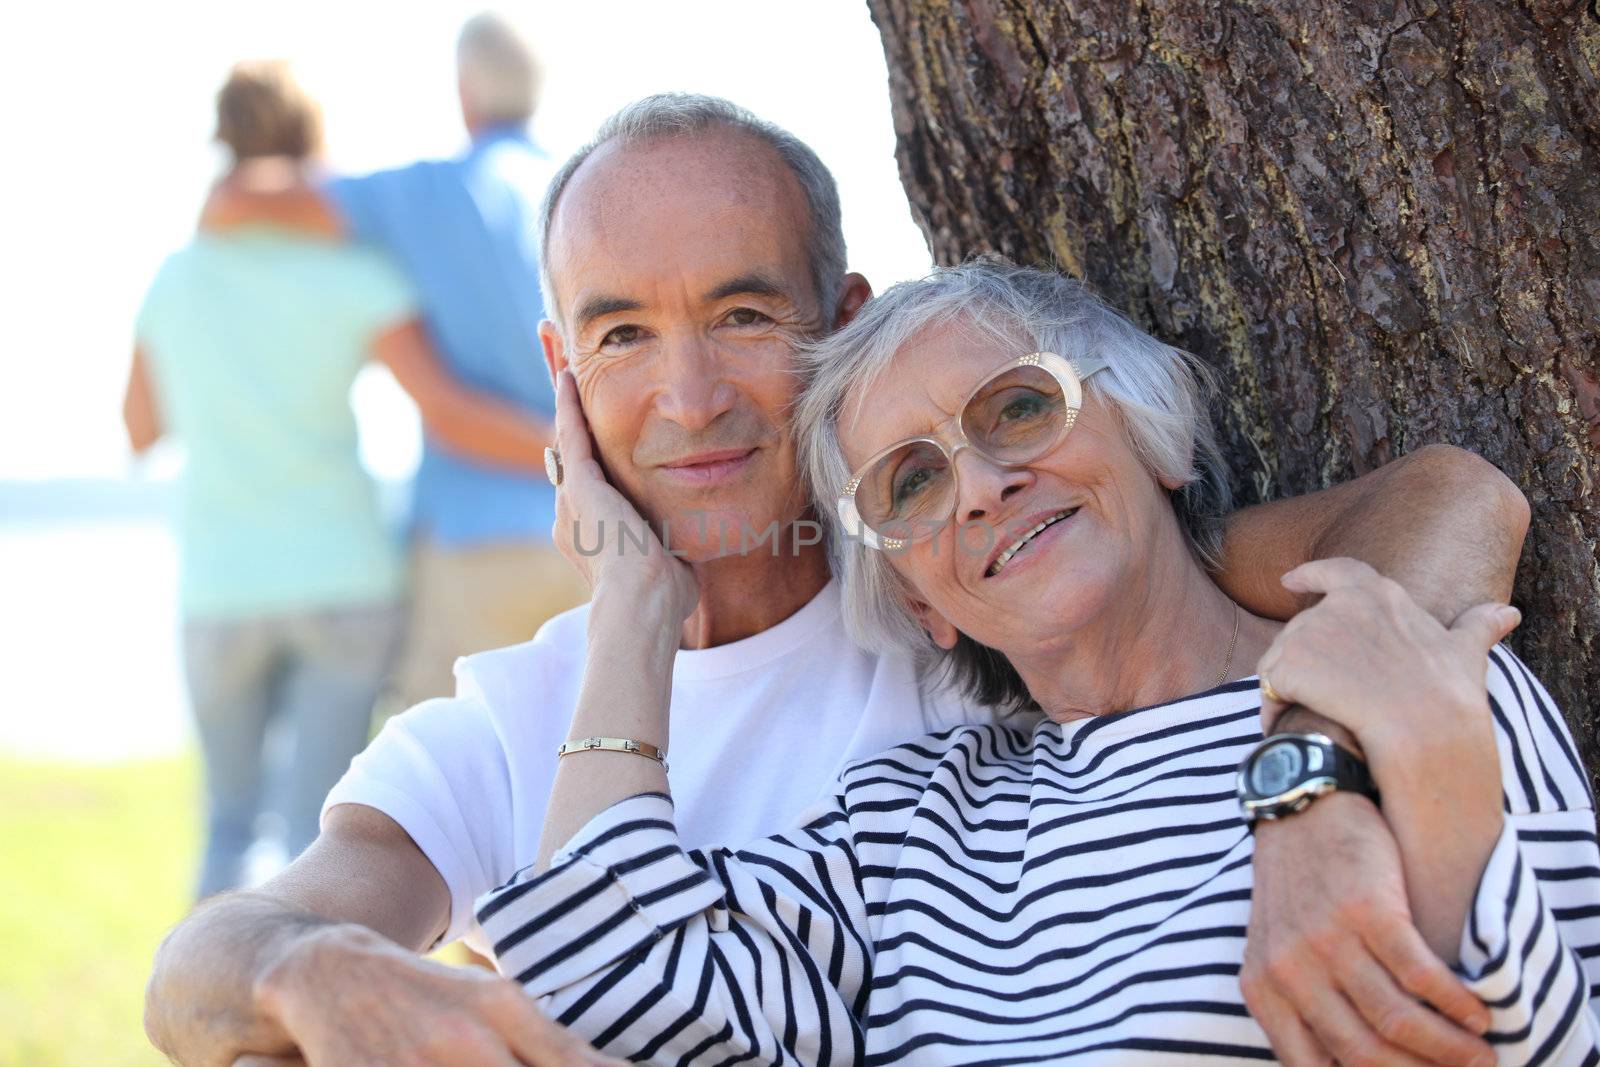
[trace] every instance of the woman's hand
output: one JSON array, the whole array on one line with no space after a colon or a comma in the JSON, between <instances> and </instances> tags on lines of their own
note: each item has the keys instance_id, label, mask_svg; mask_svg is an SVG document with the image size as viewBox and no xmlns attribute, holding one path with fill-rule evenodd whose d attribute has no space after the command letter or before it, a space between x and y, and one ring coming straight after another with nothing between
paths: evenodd
<instances>
[{"instance_id":1,"label":"woman's hand","mask_svg":"<svg viewBox=\"0 0 1600 1067\"><path fill-rule=\"evenodd\" d=\"M557 378L556 438L563 469L557 493L556 544L589 581L593 594L588 621L587 666L567 741L606 736L648 743L665 751L668 745L672 671L683 624L698 603L698 585L690 568L667 550L635 507L608 482L595 453L572 374L565 370ZM626 797L669 789L663 766L638 754L595 750L559 760L535 864L543 870L558 849L599 812Z\"/></svg>"},{"instance_id":2,"label":"woman's hand","mask_svg":"<svg viewBox=\"0 0 1600 1067\"><path fill-rule=\"evenodd\" d=\"M1258 672L1283 701L1264 698L1262 713L1266 727L1288 704L1302 704L1349 729L1362 746L1381 790L1408 792L1420 783L1431 789L1439 776L1458 777L1468 767L1493 770L1493 775L1472 783L1499 808L1500 784L1497 755L1486 693L1487 652L1521 620L1518 612L1505 604L1483 604L1466 611L1447 629L1414 602L1401 586L1354 559L1329 559L1306 564L1285 574L1282 582L1294 592L1322 595L1322 601L1291 619L1258 662Z\"/></svg>"},{"instance_id":3,"label":"woman's hand","mask_svg":"<svg viewBox=\"0 0 1600 1067\"><path fill-rule=\"evenodd\" d=\"M1361 744L1382 796L1382 809L1400 847L1413 914L1427 943L1447 962L1455 960L1462 930L1483 867L1502 829L1502 789L1498 755L1485 686L1487 652L1517 624L1521 615L1507 605L1485 604L1465 611L1447 630L1395 584L1355 559L1313 561L1290 572L1282 580L1291 591L1322 595L1322 601L1291 620L1259 661L1259 674L1284 701L1304 705L1349 729ZM1263 699L1263 720L1268 723L1286 705Z\"/></svg>"},{"instance_id":4,"label":"woman's hand","mask_svg":"<svg viewBox=\"0 0 1600 1067\"><path fill-rule=\"evenodd\" d=\"M553 536L556 546L587 580L597 603L615 596L637 611L659 604L666 624L676 627L694 610L700 592L690 568L665 548L660 538L630 501L610 485L596 456L572 372L564 370L557 377L556 443L562 466Z\"/></svg>"},{"instance_id":5,"label":"woman's hand","mask_svg":"<svg viewBox=\"0 0 1600 1067\"><path fill-rule=\"evenodd\" d=\"M1341 558L1313 561L1284 574L1283 585L1295 593L1322 594L1323 600L1292 618L1258 662L1258 671L1284 701L1264 700L1262 714L1266 726L1289 704L1300 703L1340 723L1359 737L1364 746L1390 738L1416 739L1434 725L1459 726L1458 714L1477 711L1482 729L1477 741L1486 740L1493 751L1485 685L1488 651L1521 621L1516 609L1504 604L1482 604L1466 611L1447 629L1421 608L1402 587L1359 560Z\"/></svg>"}]
</instances>

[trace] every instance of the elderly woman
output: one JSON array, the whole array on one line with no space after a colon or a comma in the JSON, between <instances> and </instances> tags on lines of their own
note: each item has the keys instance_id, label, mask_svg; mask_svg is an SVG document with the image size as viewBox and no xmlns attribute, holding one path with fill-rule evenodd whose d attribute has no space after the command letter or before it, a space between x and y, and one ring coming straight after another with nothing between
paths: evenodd
<instances>
[{"instance_id":1,"label":"elderly woman","mask_svg":"<svg viewBox=\"0 0 1600 1067\"><path fill-rule=\"evenodd\" d=\"M640 606L640 649L591 649L591 665L626 677L631 700L580 709L579 728L600 735L567 745L544 839L561 851L479 903L502 970L549 1000L553 1014L613 1055L664 1062L1201 1062L1273 1058L1241 995L1239 975L1251 894L1252 818L1284 817L1341 789L1377 800L1398 842L1417 927L1487 1008L1487 1038L1503 1062L1595 1063L1599 1029L1589 995L1600 974L1600 861L1587 782L1549 695L1498 641L1517 619L1513 609L1485 604L1447 630L1362 564L1330 560L1293 571L1285 582L1326 597L1286 628L1244 612L1206 574L1226 496L1198 372L1184 355L1139 332L1072 282L1051 273L972 265L893 288L815 352L799 423L816 492L839 516L838 557L851 624L862 641L917 649L958 683L1017 716L927 737L854 766L796 830L738 849L683 850L676 835L661 751L671 660L642 635L674 627L693 608L693 582L662 552L607 567L657 568ZM1349 729L1361 756L1318 734L1262 736L1262 718L1293 701ZM595 478L570 381L562 382L562 444L571 478ZM1382 1048L1373 1062L1419 1062Z\"/></svg>"}]
</instances>

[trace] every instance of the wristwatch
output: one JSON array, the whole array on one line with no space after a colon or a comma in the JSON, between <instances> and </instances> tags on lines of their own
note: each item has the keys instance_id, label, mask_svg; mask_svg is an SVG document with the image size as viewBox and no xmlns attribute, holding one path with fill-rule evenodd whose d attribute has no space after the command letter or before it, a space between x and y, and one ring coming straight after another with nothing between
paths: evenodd
<instances>
[{"instance_id":1,"label":"wristwatch","mask_svg":"<svg viewBox=\"0 0 1600 1067\"><path fill-rule=\"evenodd\" d=\"M1319 797L1338 790L1357 792L1378 803L1379 794L1365 762L1322 733L1284 733L1266 737L1240 764L1237 787L1244 820L1252 824L1257 820L1274 820L1303 810Z\"/></svg>"}]
</instances>

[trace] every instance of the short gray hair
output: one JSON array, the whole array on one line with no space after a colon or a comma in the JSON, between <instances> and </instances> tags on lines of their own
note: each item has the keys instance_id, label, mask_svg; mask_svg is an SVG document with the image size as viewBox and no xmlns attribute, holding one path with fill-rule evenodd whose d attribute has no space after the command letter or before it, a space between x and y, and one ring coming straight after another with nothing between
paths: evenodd
<instances>
[{"instance_id":1,"label":"short gray hair","mask_svg":"<svg viewBox=\"0 0 1600 1067\"><path fill-rule=\"evenodd\" d=\"M628 105L604 121L593 140L570 157L552 179L544 198L539 225L541 281L547 312L563 329L550 273L548 251L551 229L559 199L576 172L595 151L614 140L626 145L695 135L721 127L748 133L773 149L789 168L805 195L809 225L805 243L812 281L828 326L842 290L846 266L846 250L837 185L830 171L811 148L785 130L724 99L706 95L674 92L651 95Z\"/></svg>"},{"instance_id":2,"label":"short gray hair","mask_svg":"<svg viewBox=\"0 0 1600 1067\"><path fill-rule=\"evenodd\" d=\"M543 71L527 38L509 18L494 12L484 12L470 18L462 27L457 42L457 69L464 98L477 117L488 122L526 123L535 112Z\"/></svg>"},{"instance_id":3,"label":"short gray hair","mask_svg":"<svg viewBox=\"0 0 1600 1067\"><path fill-rule=\"evenodd\" d=\"M913 337L932 327L956 323L1016 354L1044 350L1081 361L1092 354L1107 366L1085 382L1085 390L1118 411L1135 450L1152 475L1184 485L1170 496L1189 545L1206 567L1219 562L1223 519L1232 505L1227 474L1207 409L1215 388L1210 372L1195 358L1146 334L1095 296L1084 284L1052 271L1020 267L992 258L937 270L923 279L901 283L867 303L848 327L807 347L800 357L805 386L795 416L801 459L819 511L828 517L833 568L843 583L845 624L855 641L878 652L910 651L929 667L943 662L955 682L984 704L1018 707L1032 705L1020 678L1000 654L964 636L949 656L940 654L905 605L909 589L882 552L867 547L844 530L834 506L841 488L853 473L839 443L838 422L847 405L859 399Z\"/></svg>"}]
</instances>

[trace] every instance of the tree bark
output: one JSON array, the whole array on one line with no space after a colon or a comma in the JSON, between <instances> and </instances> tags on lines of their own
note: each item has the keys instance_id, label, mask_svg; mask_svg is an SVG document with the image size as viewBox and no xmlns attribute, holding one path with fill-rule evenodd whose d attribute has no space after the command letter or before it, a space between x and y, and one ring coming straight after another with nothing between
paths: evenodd
<instances>
[{"instance_id":1,"label":"tree bark","mask_svg":"<svg viewBox=\"0 0 1600 1067\"><path fill-rule=\"evenodd\" d=\"M1312 5L1296 0L868 0L886 46L903 182L937 261L948 264L985 250L1079 275L1155 334L1208 360L1225 382L1220 421L1243 501L1300 493L1348 478L1432 441L1475 449L1509 474L1530 498L1534 524L1520 564L1517 598L1526 620L1512 641L1564 708L1592 771L1600 768L1600 664L1594 659L1600 622L1600 244L1600 0L1349 0Z\"/></svg>"}]
</instances>

